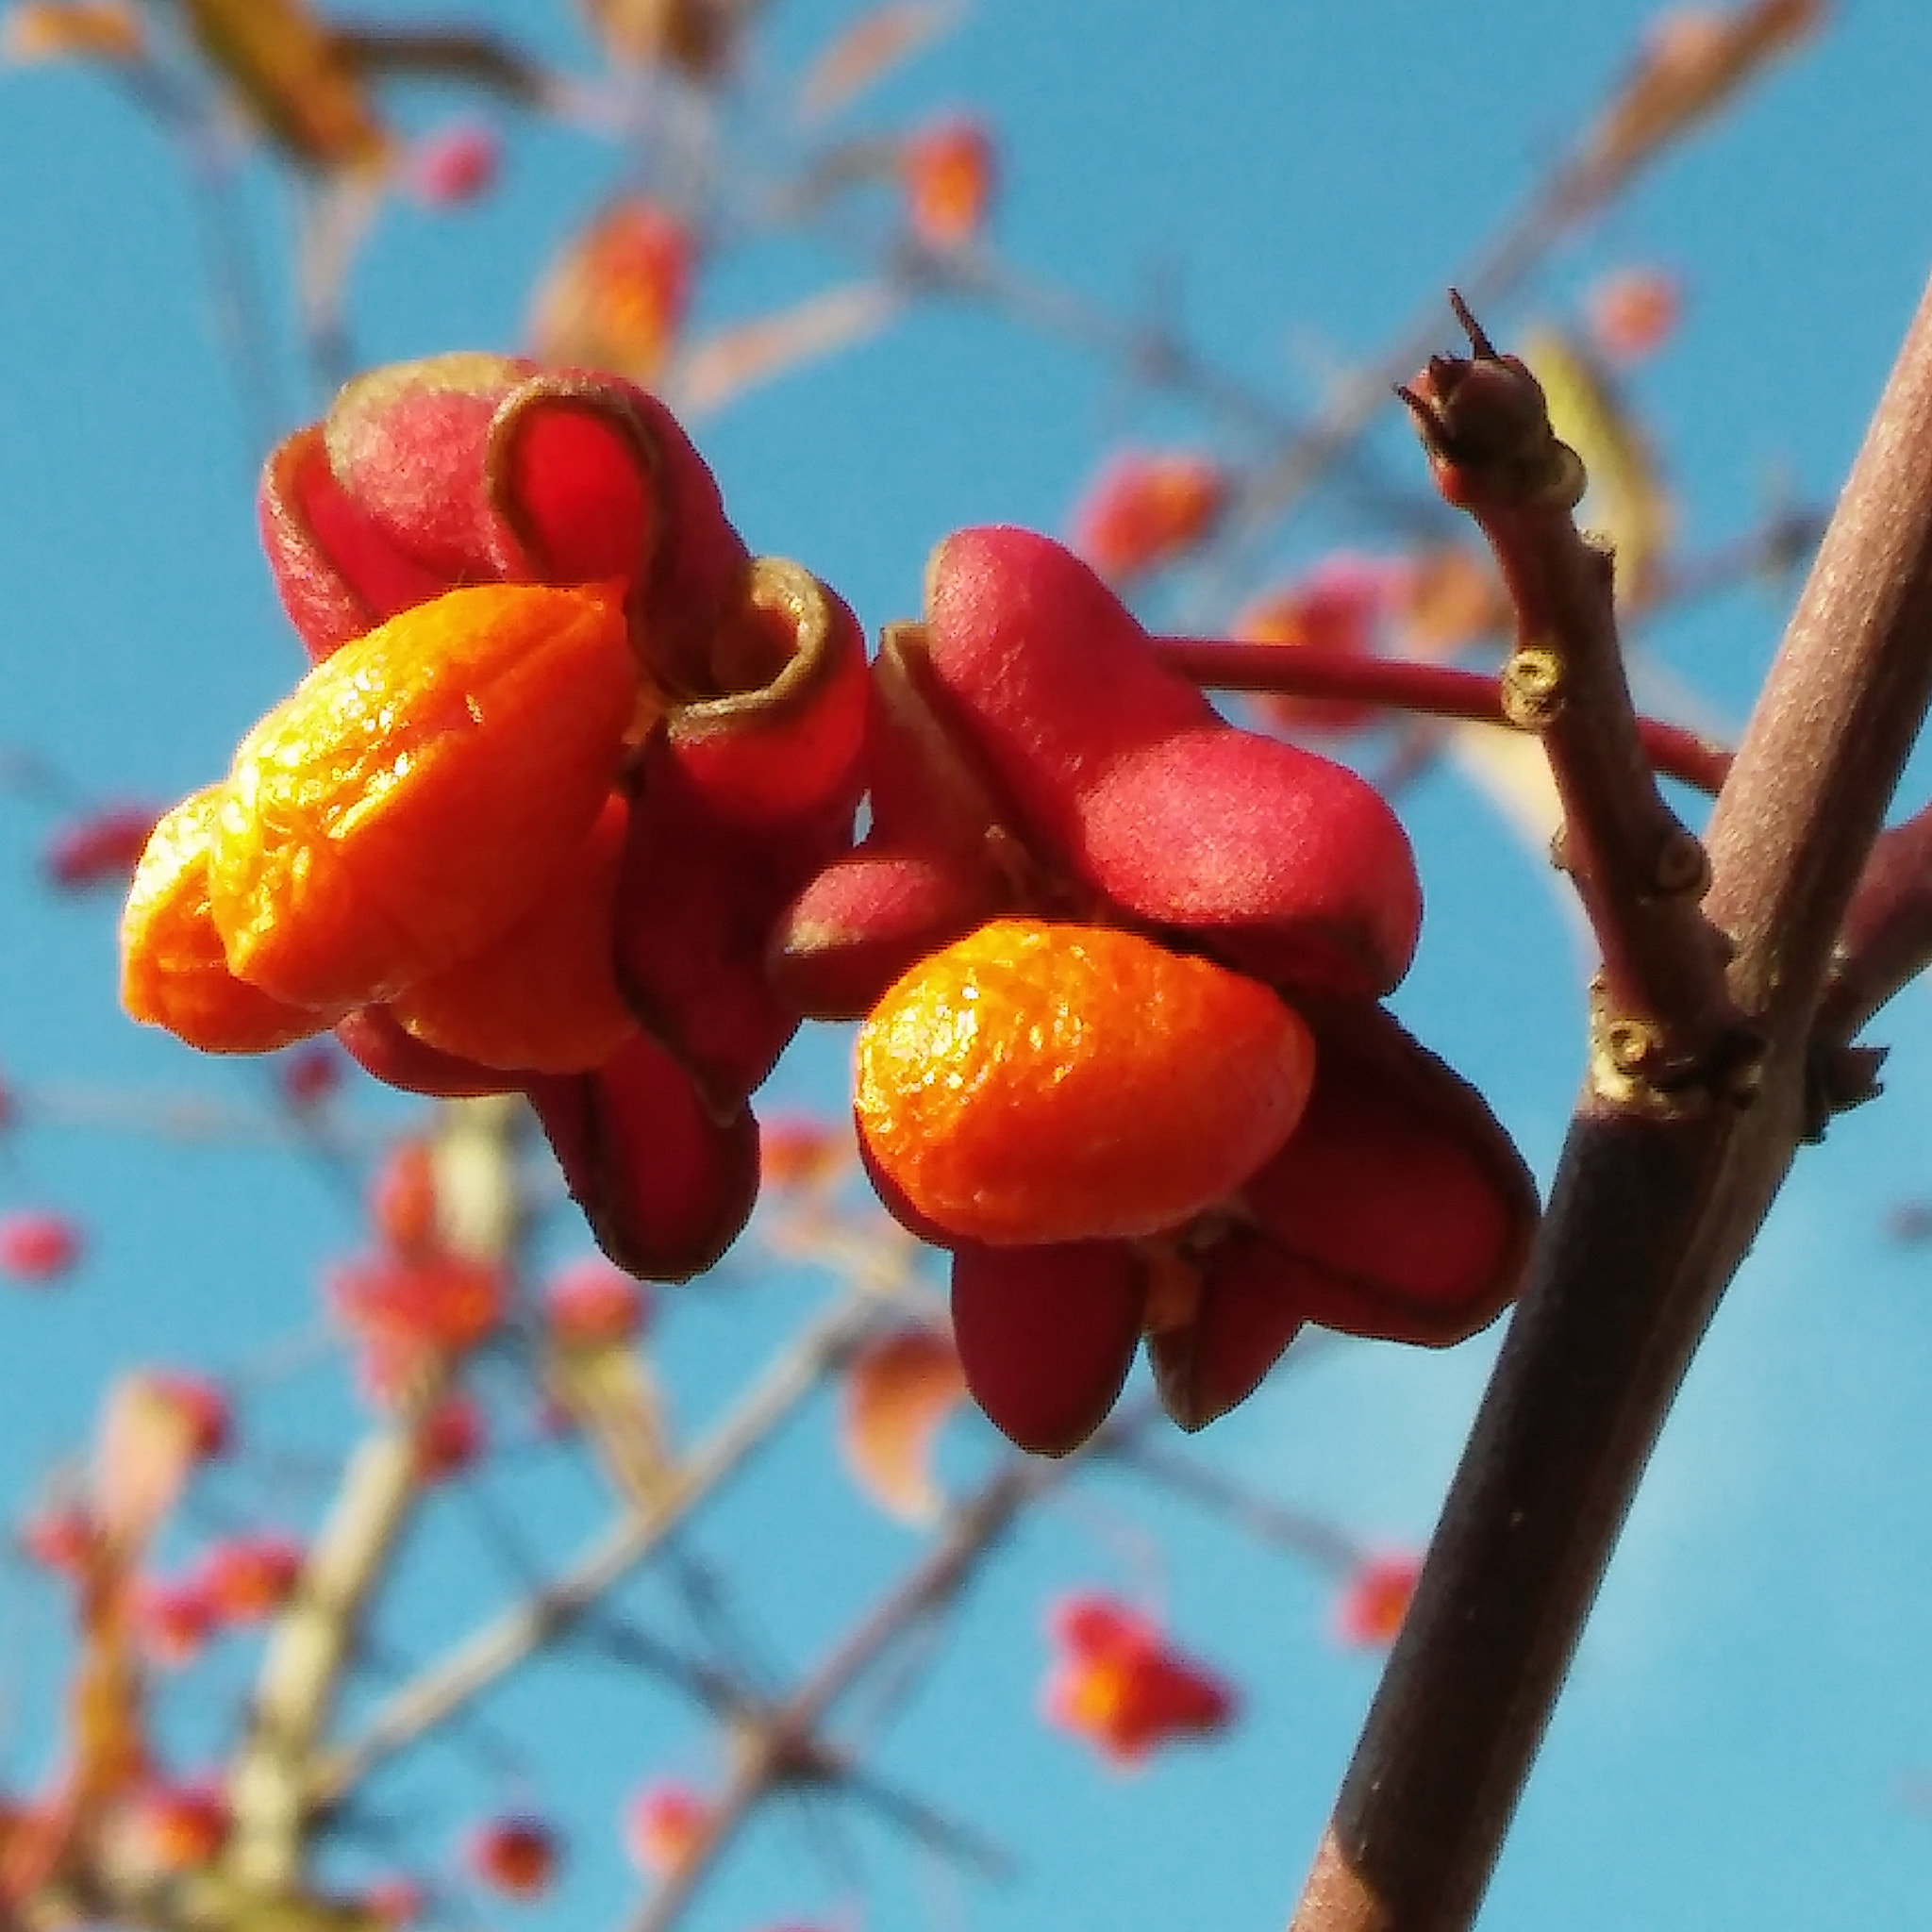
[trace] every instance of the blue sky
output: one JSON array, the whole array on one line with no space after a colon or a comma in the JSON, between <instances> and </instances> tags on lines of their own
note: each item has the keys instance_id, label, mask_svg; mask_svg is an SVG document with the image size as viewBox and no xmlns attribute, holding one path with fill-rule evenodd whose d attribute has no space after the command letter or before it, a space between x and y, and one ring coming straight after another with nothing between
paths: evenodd
<instances>
[{"instance_id":1,"label":"blue sky","mask_svg":"<svg viewBox=\"0 0 1932 1932\"><path fill-rule=\"evenodd\" d=\"M1807 1156L1711 1334L1637 1508L1481 1924L1491 1932L1920 1923L1932 1880L1932 1690L1922 1633L1932 1505L1921 1392L1932 1380L1926 1258L1884 1239L1887 1208L1932 1189L1932 1008L1915 990L1875 1029L1894 1048L1887 1095ZM1203 352L1291 404L1405 326L1523 196L1619 70L1650 9L1621 0L1572 10L1508 0L1329 6L979 0L951 37L866 99L854 125L888 130L943 106L984 113L1002 143L998 246L1020 268L1124 315L1169 288ZM926 1690L887 1735L885 1762L1023 1858L1016 1886L960 1885L856 1826L865 1901L794 1812L761 1824L691 1922L704 1932L810 1917L879 1929L1274 1924L1286 1914L1374 1682L1372 1663L1325 1642L1324 1580L1111 1477L1034 1523L983 1582ZM236 736L300 668L253 543L254 446L223 349L183 157L92 74L44 69L0 78L0 745L39 754L84 796L180 794L221 771ZM1743 532L1778 498L1829 499L1932 260L1932 150L1923 113L1932 13L1865 0L1561 254L1526 299L1485 318L1501 338L1625 260L1668 263L1689 291L1681 336L1636 378L1695 548ZM924 554L948 528L995 519L1056 528L1098 451L1121 439L1189 435L1191 420L1074 351L994 316L943 308L743 403L699 432L753 547L807 560L874 624L915 608ZM109 1374L154 1357L239 1373L313 1319L316 1267L356 1241L352 1205L328 1178L276 1146L33 1123L0 1144L0 1208L51 1202L87 1220L92 1258L60 1294L0 1300L0 1496L18 1498L78 1440ZM1448 771L1404 795L1431 904L1423 955L1398 1006L1412 1025L1483 1087L1546 1176L1581 1064L1580 974L1552 877ZM1488 1339L1444 1356L1339 1349L1289 1377L1197 1445L1254 1487L1393 1543L1425 1535L1492 1350ZM115 1011L110 906L49 901L34 874L45 812L19 792L0 796L0 1075L69 1105L188 1095L230 1109L260 1102L259 1070L203 1063ZM611 149L578 134L520 126L497 194L460 216L388 209L357 268L351 318L367 360L516 341L534 274L613 179ZM1115 1779L1033 1719L1045 1600L1085 1581L1133 1591L1153 1580L1182 1641L1241 1679L1249 1715L1226 1741ZM699 1533L765 1656L794 1670L824 1647L915 1548L848 1495L821 1405ZM565 1889L529 1925L611 1926L633 1896L608 1822L614 1795L658 1769L713 1774L714 1748L665 1695L579 1657L548 1664L489 1708L577 1843ZM816 1291L788 1278L687 1295L666 1320L667 1374L694 1427ZM1642 643L1728 721L1741 720L1790 600L1772 586L1649 626ZM438 1524L404 1580L391 1636L410 1654L466 1625L508 1587L461 1520ZM340 1441L351 1404L326 1367L261 1395L244 1416L260 1455L236 1486L302 1520L313 1497L264 1469ZM771 120L790 76L851 9L831 0L779 0L733 137L767 170L791 153ZM467 1815L519 1792L474 1751L406 1766L383 1795L439 1858ZM25 1662L8 1677L7 1773L38 1763L58 1645L53 1602L16 1578L0 1600ZM314 413L289 341L287 187L259 166L243 175L238 203L272 309L283 426ZM743 313L855 272L851 253L811 242L729 268L704 295L700 322ZM550 1553L591 1530L589 1493L541 1471L505 1481ZM584 68L573 15L528 0L467 7ZM822 1037L780 1073L781 1093L835 1106L843 1046ZM179 1713L185 1753L211 1739L242 1680L238 1662ZM1338 508L1295 526L1282 560L1376 536ZM1391 410L1384 468L1422 477ZM962 1429L947 1468L963 1480L986 1444ZM404 1117L364 1091L358 1123Z\"/></svg>"}]
</instances>

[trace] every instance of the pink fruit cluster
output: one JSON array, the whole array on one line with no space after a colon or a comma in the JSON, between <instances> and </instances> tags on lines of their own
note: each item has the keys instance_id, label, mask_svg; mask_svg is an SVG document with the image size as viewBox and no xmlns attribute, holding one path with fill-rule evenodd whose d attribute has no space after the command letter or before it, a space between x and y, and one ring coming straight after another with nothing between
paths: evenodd
<instances>
[{"instance_id":1,"label":"pink fruit cluster","mask_svg":"<svg viewBox=\"0 0 1932 1932\"><path fill-rule=\"evenodd\" d=\"M639 1275L675 1279L710 1265L741 1228L757 1189L758 1134L747 1102L797 1025L761 970L766 936L786 905L826 860L847 846L859 791L866 695L863 641L850 611L810 574L778 558L754 558L726 518L713 477L664 405L625 380L480 355L454 355L377 371L348 384L326 417L280 444L265 467L260 504L263 538L285 608L316 661L395 614L475 583L619 584L641 686L653 697L617 777L624 830L614 947L617 981L641 1027L591 1072L561 1075L479 1065L425 1045L383 1005L359 1008L338 1027L341 1043L375 1075L411 1091L456 1096L521 1089L530 1096L591 1223L611 1256Z\"/></svg>"},{"instance_id":2,"label":"pink fruit cluster","mask_svg":"<svg viewBox=\"0 0 1932 1932\"><path fill-rule=\"evenodd\" d=\"M761 1175L751 1100L803 1017L865 1017L902 975L974 938L981 960L1016 933L1051 960L1067 927L1096 933L1087 955L1134 956L1151 985L1211 982L1188 1024L1144 1015L1159 1074L1121 1091L1205 1090L1213 1015L1239 1010L1296 1047L1292 1104L1203 1169L1214 1177L1149 1211L989 1230L920 1213L881 1156L880 1101L864 1149L887 1203L915 1231L953 1250L955 1324L970 1386L997 1424L1025 1447L1064 1452L1103 1421L1144 1336L1168 1408L1194 1427L1245 1397L1304 1323L1438 1344L1472 1333L1511 1296L1537 1205L1520 1159L1480 1099L1377 1004L1401 980L1416 942L1422 898L1406 835L1384 801L1344 767L1224 721L1194 685L1168 668L1096 570L1050 539L1006 527L958 532L932 559L924 623L890 626L873 665L850 610L805 569L749 554L704 463L664 405L622 378L463 354L370 373L270 457L260 496L262 532L284 606L316 660L418 606L448 610L485 585L594 586L619 599L641 696L606 806L622 847L608 934L613 980L633 1027L588 1072L463 1059L428 1042L402 1007L362 1005L336 1027L341 1045L376 1077L423 1094L526 1093L606 1253L632 1275L675 1280L716 1261L746 1222ZM396 1241L338 1279L334 1300L387 1385L424 1345L446 1356L476 1345L499 1311L444 1256ZM1216 480L1173 465L1123 487L1134 541L1109 565L1124 575L1212 521ZM986 1052L1034 1056L1024 1091L1050 1091L1058 1073L1044 1034L1101 1024L1048 981L1020 989L1053 1024ZM632 1316L608 1297L584 1318L620 1326ZM1041 1124L1018 1110L1012 1144ZM862 797L871 826L852 846Z\"/></svg>"},{"instance_id":3,"label":"pink fruit cluster","mask_svg":"<svg viewBox=\"0 0 1932 1932\"><path fill-rule=\"evenodd\" d=\"M1156 1238L1026 1239L934 1224L876 1172L886 1201L917 1233L952 1249L954 1322L970 1386L991 1418L1024 1447L1060 1453L1090 1435L1111 1407L1144 1332L1164 1402L1185 1426L1198 1426L1249 1394L1303 1324L1440 1345L1486 1324L1512 1295L1537 1207L1523 1163L1477 1093L1420 1046L1377 1002L1403 977L1417 938L1422 898L1406 836L1379 794L1344 768L1293 745L1228 725L1194 686L1164 668L1138 623L1088 566L1050 540L1015 528L963 530L941 545L929 570L924 623L891 628L875 668L869 836L814 880L780 924L774 970L782 990L809 1015L863 1015L908 969L991 921L1021 912L1130 930L1260 982L1300 1015L1314 1038L1313 1089L1293 1129L1228 1191L1196 1202Z\"/></svg>"}]
</instances>

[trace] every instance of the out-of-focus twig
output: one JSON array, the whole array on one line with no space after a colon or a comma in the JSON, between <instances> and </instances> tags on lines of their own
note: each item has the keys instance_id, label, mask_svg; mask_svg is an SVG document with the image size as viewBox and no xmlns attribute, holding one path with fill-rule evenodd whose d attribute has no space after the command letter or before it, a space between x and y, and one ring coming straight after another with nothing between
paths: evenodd
<instances>
[{"instance_id":1,"label":"out-of-focus twig","mask_svg":"<svg viewBox=\"0 0 1932 1932\"><path fill-rule=\"evenodd\" d=\"M421 1424L443 1391L450 1365L446 1358L429 1362L398 1409L379 1422L349 1461L338 1496L305 1559L291 1597L272 1628L252 1699L246 1730L227 1776L233 1824L221 1859L220 1879L239 1899L286 1897L299 1884L318 1807L312 1801L313 1769L375 1592L387 1573L428 1482L421 1448ZM513 1274L523 1230L516 1158L523 1119L516 1101L445 1103L435 1147L439 1233L451 1247Z\"/></svg>"},{"instance_id":2,"label":"out-of-focus twig","mask_svg":"<svg viewBox=\"0 0 1932 1932\"><path fill-rule=\"evenodd\" d=\"M1224 1516L1258 1540L1343 1576L1354 1571L1369 1554L1363 1544L1332 1521L1258 1494L1192 1457L1136 1437L1127 1437L1108 1446L1108 1458L1168 1490Z\"/></svg>"},{"instance_id":3,"label":"out-of-focus twig","mask_svg":"<svg viewBox=\"0 0 1932 1932\"><path fill-rule=\"evenodd\" d=\"M668 1932L712 1865L764 1798L790 1784L822 1781L828 1762L819 1732L834 1707L908 1632L950 1607L1024 1507L1059 1484L1085 1459L1144 1420L1144 1410L1110 1424L1075 1454L1058 1461L1008 1457L978 1491L956 1509L944 1533L899 1584L855 1627L783 1706L745 1739L737 1770L708 1814L702 1833L675 1871L626 1924L625 1932Z\"/></svg>"},{"instance_id":4,"label":"out-of-focus twig","mask_svg":"<svg viewBox=\"0 0 1932 1932\"><path fill-rule=\"evenodd\" d=\"M1699 15L1707 39L1701 52L1685 42L1654 41L1639 57L1575 145L1534 190L1525 205L1454 279L1479 312L1503 303L1567 234L1602 210L1642 168L1653 162L1823 18L1823 0L1752 0L1726 15ZM1231 521L1235 532L1251 531L1275 519L1307 491L1360 436L1396 386L1430 354L1439 325L1436 311L1425 309L1359 373L1338 383L1328 406L1282 448L1249 486Z\"/></svg>"},{"instance_id":5,"label":"out-of-focus twig","mask_svg":"<svg viewBox=\"0 0 1932 1932\"><path fill-rule=\"evenodd\" d=\"M381 1761L411 1743L570 1627L659 1546L694 1507L732 1475L855 1344L875 1319L875 1291L860 1285L841 1297L824 1316L796 1338L720 1426L669 1472L657 1511L621 1520L555 1582L485 1626L391 1696L356 1737L320 1757L312 1774L308 1799L317 1806L333 1802Z\"/></svg>"}]
</instances>

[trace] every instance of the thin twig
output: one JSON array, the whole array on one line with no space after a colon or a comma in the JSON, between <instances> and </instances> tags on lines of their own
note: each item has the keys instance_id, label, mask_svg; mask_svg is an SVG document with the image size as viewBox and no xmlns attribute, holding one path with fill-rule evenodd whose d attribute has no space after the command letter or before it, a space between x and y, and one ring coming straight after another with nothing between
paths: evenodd
<instances>
[{"instance_id":1,"label":"thin twig","mask_svg":"<svg viewBox=\"0 0 1932 1932\"><path fill-rule=\"evenodd\" d=\"M771 1700L758 1695L725 1672L690 1657L636 1626L603 1620L582 1640L619 1662L646 1672L691 1698L724 1726L741 1734L773 1721ZM852 1757L824 1756L824 1779L914 1839L955 1862L977 1868L986 1877L1002 1878L1011 1876L1015 1863L1004 1848L890 1782L861 1768Z\"/></svg>"},{"instance_id":2,"label":"thin twig","mask_svg":"<svg viewBox=\"0 0 1932 1932\"><path fill-rule=\"evenodd\" d=\"M1516 645L1502 676L1502 696L1511 720L1541 738L1564 810L1558 861L1571 874L1602 952L1591 1075L1603 1090L1666 1108L1702 1106L1755 1046L1731 1008L1723 979L1727 944L1700 909L1709 873L1703 848L1659 795L1620 655L1609 555L1583 540L1571 514L1586 485L1581 461L1553 435L1541 386L1521 359L1497 354L1458 296L1451 296L1474 348L1471 358L1436 357L1403 392L1421 430L1439 490L1475 519L1492 547L1516 615Z\"/></svg>"},{"instance_id":3,"label":"thin twig","mask_svg":"<svg viewBox=\"0 0 1932 1932\"><path fill-rule=\"evenodd\" d=\"M332 1112L325 1121L284 1106L271 1107L236 1103L210 1096L147 1092L71 1082L33 1082L8 1088L12 1118L33 1125L127 1133L173 1142L237 1142L256 1147L279 1143L312 1152L320 1141L332 1158L377 1152L394 1140L394 1126L344 1119Z\"/></svg>"},{"instance_id":4,"label":"thin twig","mask_svg":"<svg viewBox=\"0 0 1932 1932\"><path fill-rule=\"evenodd\" d=\"M1574 146L1533 189L1522 208L1454 278L1476 309L1494 308L1519 289L1558 243L1606 208L1643 166L1661 157L1700 117L1690 112L1656 125L1643 140L1606 139L1630 89L1628 80L1621 82ZM1285 513L1358 441L1397 385L1429 354L1437 339L1438 314L1432 308L1420 313L1379 356L1336 383L1328 406L1282 446L1263 470L1248 481L1226 525L1223 555L1243 545ZM1735 82L1751 71L1743 65L1731 79Z\"/></svg>"},{"instance_id":5,"label":"thin twig","mask_svg":"<svg viewBox=\"0 0 1932 1932\"><path fill-rule=\"evenodd\" d=\"M1509 711L1503 679L1492 673L1306 646L1164 636L1152 641L1157 655L1167 666L1211 689L1362 703L1391 711L1524 729L1524 722ZM1729 767L1730 754L1719 744L1683 728L1645 717L1635 720L1644 756L1655 769L1712 796L1718 791Z\"/></svg>"},{"instance_id":6,"label":"thin twig","mask_svg":"<svg viewBox=\"0 0 1932 1932\"><path fill-rule=\"evenodd\" d=\"M1337 1574L1347 1575L1360 1565L1367 1554L1363 1545L1335 1523L1255 1493L1192 1457L1152 1442L1127 1438L1110 1448L1109 1457L1128 1470L1232 1520L1246 1533Z\"/></svg>"},{"instance_id":7,"label":"thin twig","mask_svg":"<svg viewBox=\"0 0 1932 1932\"><path fill-rule=\"evenodd\" d=\"M328 35L332 48L353 71L365 76L463 83L525 107L541 106L555 84L542 65L512 42L488 31L458 28L422 28L369 25L336 26Z\"/></svg>"}]
</instances>

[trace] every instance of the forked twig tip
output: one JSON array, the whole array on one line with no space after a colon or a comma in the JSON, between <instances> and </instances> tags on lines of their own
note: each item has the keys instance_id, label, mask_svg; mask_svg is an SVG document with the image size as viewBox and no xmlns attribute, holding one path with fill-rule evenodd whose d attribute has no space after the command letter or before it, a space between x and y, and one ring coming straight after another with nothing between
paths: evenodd
<instances>
[{"instance_id":1,"label":"forked twig tip","mask_svg":"<svg viewBox=\"0 0 1932 1932\"><path fill-rule=\"evenodd\" d=\"M1457 290L1451 288L1448 291L1448 300L1455 317L1469 338L1475 358L1479 360L1498 360L1499 354Z\"/></svg>"},{"instance_id":2,"label":"forked twig tip","mask_svg":"<svg viewBox=\"0 0 1932 1932\"><path fill-rule=\"evenodd\" d=\"M1441 443L1447 434L1447 424L1433 400L1407 383L1392 384L1393 392L1410 411L1418 425L1432 443Z\"/></svg>"}]
</instances>

